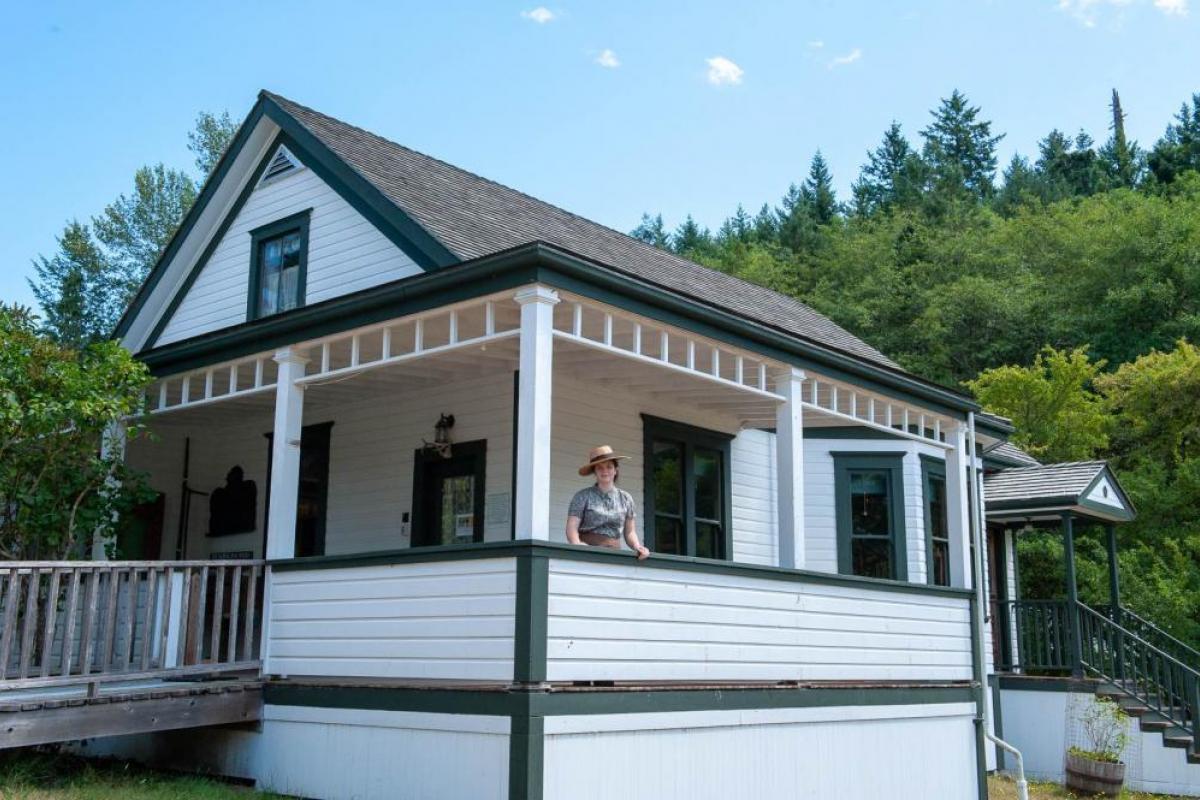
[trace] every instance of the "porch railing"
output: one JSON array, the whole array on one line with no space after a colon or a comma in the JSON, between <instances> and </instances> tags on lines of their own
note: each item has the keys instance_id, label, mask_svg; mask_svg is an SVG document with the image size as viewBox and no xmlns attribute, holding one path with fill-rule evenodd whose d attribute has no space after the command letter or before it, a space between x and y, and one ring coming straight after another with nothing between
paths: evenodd
<instances>
[{"instance_id":1,"label":"porch railing","mask_svg":"<svg viewBox=\"0 0 1200 800\"><path fill-rule=\"evenodd\" d=\"M94 692L99 683L257 669L260 663L262 588L265 565L261 560L228 561L0 562L0 690L85 684Z\"/></svg>"},{"instance_id":2,"label":"porch railing","mask_svg":"<svg viewBox=\"0 0 1200 800\"><path fill-rule=\"evenodd\" d=\"M1143 617L1124 605L1119 606L1114 614L1113 606L1102 605L1092 607L1122 627L1131 631L1147 642L1194 669L1200 670L1200 652Z\"/></svg>"},{"instance_id":3,"label":"porch railing","mask_svg":"<svg viewBox=\"0 0 1200 800\"><path fill-rule=\"evenodd\" d=\"M1058 601L1010 601L1006 607L1016 623L1018 653L1015 664L1000 664L1001 669L1018 668L1026 672L1089 674L1105 679L1124 695L1161 716L1168 723L1186 731L1191 735L1193 752L1200 752L1200 673L1195 666L1197 662L1180 658L1180 654L1195 653L1193 649L1136 615L1121 609L1121 624L1116 623L1110 609L1097 610L1081 603Z\"/></svg>"}]
</instances>

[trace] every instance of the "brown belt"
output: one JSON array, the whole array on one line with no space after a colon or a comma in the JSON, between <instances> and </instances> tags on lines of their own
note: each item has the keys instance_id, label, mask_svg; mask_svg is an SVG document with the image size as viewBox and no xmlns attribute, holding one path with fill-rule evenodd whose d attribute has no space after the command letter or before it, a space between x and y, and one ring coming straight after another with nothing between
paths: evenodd
<instances>
[{"instance_id":1,"label":"brown belt","mask_svg":"<svg viewBox=\"0 0 1200 800\"><path fill-rule=\"evenodd\" d=\"M621 549L621 544L620 539L593 532L580 532L580 540L587 545L614 549Z\"/></svg>"}]
</instances>

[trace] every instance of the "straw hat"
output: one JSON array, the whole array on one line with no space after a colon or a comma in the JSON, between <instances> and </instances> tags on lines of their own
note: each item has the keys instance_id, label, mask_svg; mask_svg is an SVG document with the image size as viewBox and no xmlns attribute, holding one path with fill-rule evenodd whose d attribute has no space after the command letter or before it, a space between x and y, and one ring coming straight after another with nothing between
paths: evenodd
<instances>
[{"instance_id":1,"label":"straw hat","mask_svg":"<svg viewBox=\"0 0 1200 800\"><path fill-rule=\"evenodd\" d=\"M588 463L579 468L578 472L582 477L591 473L598 464L608 461L614 461L628 459L630 456L616 455L611 446L605 445L601 445L590 450L588 456Z\"/></svg>"}]
</instances>

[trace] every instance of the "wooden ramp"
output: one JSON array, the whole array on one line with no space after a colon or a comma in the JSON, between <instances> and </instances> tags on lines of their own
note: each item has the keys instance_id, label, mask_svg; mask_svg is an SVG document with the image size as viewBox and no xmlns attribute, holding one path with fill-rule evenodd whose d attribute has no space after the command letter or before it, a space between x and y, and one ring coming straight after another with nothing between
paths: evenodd
<instances>
[{"instance_id":1,"label":"wooden ramp","mask_svg":"<svg viewBox=\"0 0 1200 800\"><path fill-rule=\"evenodd\" d=\"M49 744L91 738L260 721L262 706L262 681L236 679L198 682L156 682L148 684L109 687L94 695L50 691L0 694L0 749Z\"/></svg>"}]
</instances>

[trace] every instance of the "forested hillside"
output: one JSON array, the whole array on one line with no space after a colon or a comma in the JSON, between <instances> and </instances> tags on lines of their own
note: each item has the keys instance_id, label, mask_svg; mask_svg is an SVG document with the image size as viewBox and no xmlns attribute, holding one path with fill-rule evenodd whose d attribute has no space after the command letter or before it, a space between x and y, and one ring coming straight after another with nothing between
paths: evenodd
<instances>
[{"instance_id":1,"label":"forested hillside","mask_svg":"<svg viewBox=\"0 0 1200 800\"><path fill-rule=\"evenodd\" d=\"M796 296L826 314L915 373L975 393L988 409L1015 419L1018 442L1045 461L1110 458L1138 508L1139 520L1120 529L1123 590L1129 603L1200 644L1200 352L1188 342L1200 342L1200 93L1188 99L1157 142L1145 147L1126 138L1119 96L1113 91L1110 125L1101 145L1087 132L1050 131L1030 156L1017 156L999 170L995 151L1003 133L959 92L941 101L914 139L894 123L864 161L849 198L837 198L829 168L818 151L806 179L753 214L739 205L716 232L701 228L690 218L670 232L659 216L646 215L632 235L718 269ZM1061 596L1061 541L1054 533L1023 535L1021 572L1026 596ZM1085 601L1108 602L1100 536L1082 535L1080 575Z\"/></svg>"}]
</instances>

